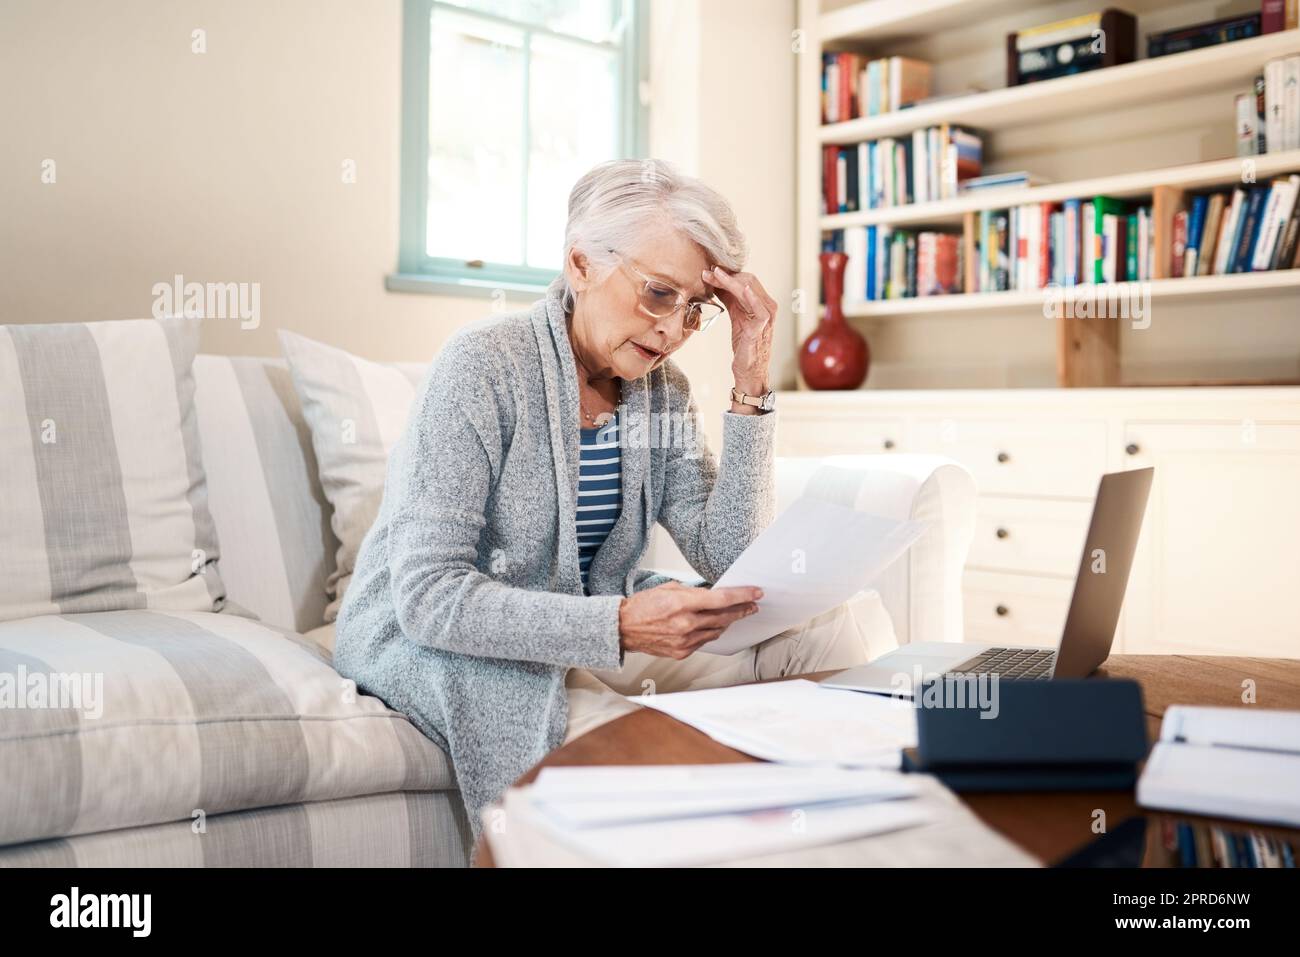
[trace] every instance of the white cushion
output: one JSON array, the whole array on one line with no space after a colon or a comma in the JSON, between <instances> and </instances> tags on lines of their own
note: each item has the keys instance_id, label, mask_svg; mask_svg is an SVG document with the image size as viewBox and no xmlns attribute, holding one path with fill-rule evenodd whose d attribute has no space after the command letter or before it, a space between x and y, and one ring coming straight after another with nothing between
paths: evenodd
<instances>
[{"instance_id":1,"label":"white cushion","mask_svg":"<svg viewBox=\"0 0 1300 957\"><path fill-rule=\"evenodd\" d=\"M220 608L226 594L217 570L217 538L209 508L195 413L192 365L198 342L198 319L146 320L0 326L0 601L0 621L48 614L151 608L209 612Z\"/></svg>"},{"instance_id":2,"label":"white cushion","mask_svg":"<svg viewBox=\"0 0 1300 957\"><path fill-rule=\"evenodd\" d=\"M339 349L282 331L279 336L311 434L322 486L333 511L330 524L339 542L335 569L325 585L330 597L324 621L334 622L353 572L361 541L377 517L382 498L389 454L404 430L424 367L411 364L386 364L365 360Z\"/></svg>"},{"instance_id":3,"label":"white cushion","mask_svg":"<svg viewBox=\"0 0 1300 957\"><path fill-rule=\"evenodd\" d=\"M404 716L336 674L321 651L301 638L235 615L185 612L125 611L53 616L0 623L0 713L5 719L0 739L0 845L218 815L227 812L398 791L423 791L456 787L448 757Z\"/></svg>"}]
</instances>

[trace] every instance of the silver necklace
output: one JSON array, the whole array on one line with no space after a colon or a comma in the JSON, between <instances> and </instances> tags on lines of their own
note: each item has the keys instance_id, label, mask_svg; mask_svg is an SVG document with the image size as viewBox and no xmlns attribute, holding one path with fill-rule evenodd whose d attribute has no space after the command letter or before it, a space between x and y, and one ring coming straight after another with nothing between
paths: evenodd
<instances>
[{"instance_id":1,"label":"silver necklace","mask_svg":"<svg viewBox=\"0 0 1300 957\"><path fill-rule=\"evenodd\" d=\"M579 400L580 410L585 420L595 427L603 426L613 417L613 413L609 412L603 412L593 416L582 403L580 392ZM622 391L622 384L620 379L619 386L618 397L615 403L616 407L621 403Z\"/></svg>"}]
</instances>

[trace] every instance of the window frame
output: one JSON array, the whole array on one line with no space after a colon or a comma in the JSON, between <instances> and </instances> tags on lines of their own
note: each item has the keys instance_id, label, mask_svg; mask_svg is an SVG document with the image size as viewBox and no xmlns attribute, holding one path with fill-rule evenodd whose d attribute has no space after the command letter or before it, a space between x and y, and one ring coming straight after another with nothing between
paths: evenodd
<instances>
[{"instance_id":1,"label":"window frame","mask_svg":"<svg viewBox=\"0 0 1300 957\"><path fill-rule=\"evenodd\" d=\"M552 33L545 28L433 0L403 0L400 232L397 273L386 278L386 287L391 290L491 296L502 290L510 298L535 298L543 292L558 272L538 267L429 256L426 250L428 201L430 18L437 7L517 27L527 33ZM648 4L643 0L623 0L628 10L629 35L621 57L620 137L619 156L641 158L647 155L648 127L648 106L642 102L641 92L648 79ZM527 92L529 77L525 60L524 84ZM574 39L564 34L553 34L566 39Z\"/></svg>"}]
</instances>

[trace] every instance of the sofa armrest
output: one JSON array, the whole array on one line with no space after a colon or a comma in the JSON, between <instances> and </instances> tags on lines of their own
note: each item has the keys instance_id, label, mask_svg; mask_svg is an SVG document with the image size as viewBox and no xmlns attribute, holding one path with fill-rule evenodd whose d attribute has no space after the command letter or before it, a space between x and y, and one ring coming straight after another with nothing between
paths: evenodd
<instances>
[{"instance_id":1,"label":"sofa armrest","mask_svg":"<svg viewBox=\"0 0 1300 957\"><path fill-rule=\"evenodd\" d=\"M961 641L963 634L962 574L973 538L976 514L976 491L973 478L964 467L942 456L901 454L776 458L777 513L804 493L895 520L921 520L930 525L905 556L872 581L863 582L862 587L877 590L893 624L899 645L917 641ZM698 579L666 533L656 525L643 565L682 579Z\"/></svg>"},{"instance_id":2,"label":"sofa armrest","mask_svg":"<svg viewBox=\"0 0 1300 957\"><path fill-rule=\"evenodd\" d=\"M973 478L964 467L942 456L907 454L880 454L872 455L840 455L821 458L786 458L777 460L778 510L804 493L895 520L920 520L930 525L905 556L866 586L879 590L900 644L924 641L961 641L963 632L962 575L974 534L976 514L976 490Z\"/></svg>"}]
</instances>

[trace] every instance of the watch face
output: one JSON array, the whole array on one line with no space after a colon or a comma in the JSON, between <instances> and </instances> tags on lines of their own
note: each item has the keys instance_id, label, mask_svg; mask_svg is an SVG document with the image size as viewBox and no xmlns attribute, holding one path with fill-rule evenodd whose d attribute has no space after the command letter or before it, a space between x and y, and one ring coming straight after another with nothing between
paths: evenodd
<instances>
[{"instance_id":1,"label":"watch face","mask_svg":"<svg viewBox=\"0 0 1300 957\"><path fill-rule=\"evenodd\" d=\"M765 411L773 411L775 404L775 391L770 391L762 397L762 409Z\"/></svg>"}]
</instances>

